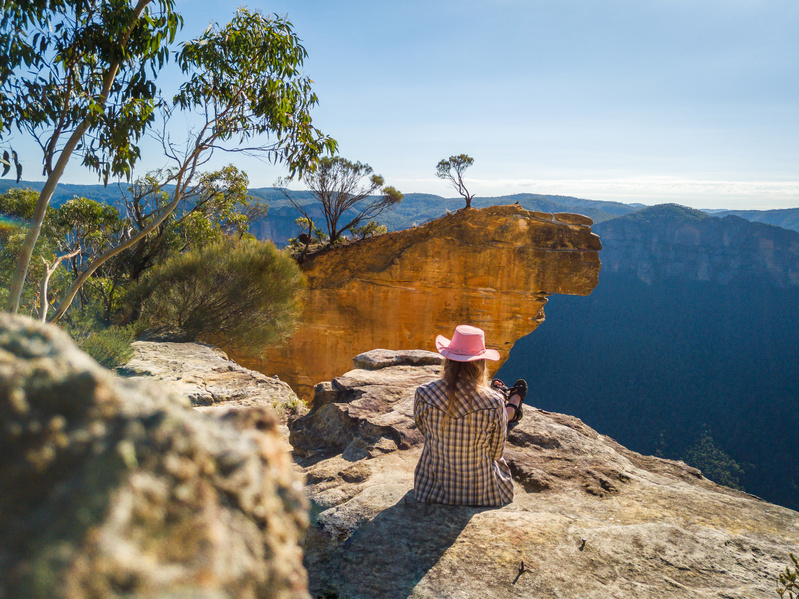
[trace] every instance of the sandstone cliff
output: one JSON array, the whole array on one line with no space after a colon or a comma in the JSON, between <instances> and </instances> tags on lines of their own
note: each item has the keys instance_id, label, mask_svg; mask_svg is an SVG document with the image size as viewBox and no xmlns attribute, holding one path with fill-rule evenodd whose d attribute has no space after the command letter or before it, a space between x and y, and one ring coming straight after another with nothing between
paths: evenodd
<instances>
[{"instance_id":1,"label":"sandstone cliff","mask_svg":"<svg viewBox=\"0 0 799 599\"><path fill-rule=\"evenodd\" d=\"M348 368L352 355L375 348L405 349L430 348L436 334L449 335L457 324L467 323L484 328L489 345L499 350L504 360L516 340L535 329L543 317L543 307L550 293L587 295L596 287L600 265L600 239L590 231L591 219L578 215L529 212L518 206L499 206L481 209L465 209L418 227L380 236L317 254L302 266L310 286L305 310L294 336L283 347L267 350L265 361L241 361L254 369L279 375L300 395L309 400L314 384Z\"/></svg>"},{"instance_id":2,"label":"sandstone cliff","mask_svg":"<svg viewBox=\"0 0 799 599\"><path fill-rule=\"evenodd\" d=\"M697 210L673 204L666 204L652 207L598 224L595 229L606 243L603 260L606 271L617 273L631 273L646 284L676 278L725 284L743 278L779 287L799 287L799 233L763 223L750 222L737 216L713 217Z\"/></svg>"},{"instance_id":3,"label":"sandstone cliff","mask_svg":"<svg viewBox=\"0 0 799 599\"><path fill-rule=\"evenodd\" d=\"M789 561L788 553L799 549L799 513L713 483L683 463L639 455L588 427L576 418L526 407L524 419L510 431L505 454L514 476L515 500L500 510L420 504L413 497L413 470L420 454L421 439L411 419L414 387L438 377L437 354L377 351L355 358L356 369L319 386L312 411L290 425L295 455L305 472L314 515L305 543L305 564L309 571L311 591L318 597L444 598L559 597L566 599L706 598L749 599L776 597L776 577Z\"/></svg>"}]
</instances>

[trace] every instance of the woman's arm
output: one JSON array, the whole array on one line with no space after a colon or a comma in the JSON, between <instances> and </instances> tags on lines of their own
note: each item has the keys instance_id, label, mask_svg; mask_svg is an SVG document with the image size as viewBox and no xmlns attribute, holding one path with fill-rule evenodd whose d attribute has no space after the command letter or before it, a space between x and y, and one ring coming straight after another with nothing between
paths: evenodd
<instances>
[{"instance_id":1,"label":"woman's arm","mask_svg":"<svg viewBox=\"0 0 799 599\"><path fill-rule=\"evenodd\" d=\"M491 411L492 416L493 426L489 432L489 452L492 459L497 460L503 457L506 438L507 436L507 426L508 418L505 406L496 406L498 407Z\"/></svg>"},{"instance_id":2,"label":"woman's arm","mask_svg":"<svg viewBox=\"0 0 799 599\"><path fill-rule=\"evenodd\" d=\"M417 388L414 400L414 420L418 429L419 429L422 434L425 434L423 414L427 404L422 399L422 395L420 392L421 388Z\"/></svg>"}]
</instances>

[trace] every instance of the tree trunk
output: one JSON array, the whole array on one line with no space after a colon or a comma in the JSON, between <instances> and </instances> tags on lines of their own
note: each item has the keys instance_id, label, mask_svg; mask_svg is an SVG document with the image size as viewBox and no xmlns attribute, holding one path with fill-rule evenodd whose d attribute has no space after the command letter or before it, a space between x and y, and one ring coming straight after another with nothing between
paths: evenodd
<instances>
[{"instance_id":1,"label":"tree trunk","mask_svg":"<svg viewBox=\"0 0 799 599\"><path fill-rule=\"evenodd\" d=\"M148 234L162 223L174 210L177 206L182 196L180 189L180 181L175 190L175 196L171 202L165 207L161 215L150 224L126 241L118 246L111 248L90 262L84 271L73 283L66 293L57 311L49 322L56 323L64 314L71 304L75 296L84 284L97 269L111 258L134 244Z\"/></svg>"},{"instance_id":2,"label":"tree trunk","mask_svg":"<svg viewBox=\"0 0 799 599\"><path fill-rule=\"evenodd\" d=\"M21 249L13 279L11 284L7 306L7 311L15 315L18 311L25 279L27 275L31 257L42 228L43 221L51 198L67 164L74 150L81 138L88 128L88 120L84 120L70 137L61 153L54 169L50 174L39 196L34 212L31 227L27 233Z\"/></svg>"}]
</instances>

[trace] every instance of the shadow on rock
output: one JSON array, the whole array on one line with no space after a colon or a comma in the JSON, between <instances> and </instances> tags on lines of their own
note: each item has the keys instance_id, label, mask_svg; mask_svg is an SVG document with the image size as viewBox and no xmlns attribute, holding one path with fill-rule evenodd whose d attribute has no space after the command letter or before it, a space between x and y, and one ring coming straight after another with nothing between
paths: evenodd
<instances>
[{"instance_id":1,"label":"shadow on rock","mask_svg":"<svg viewBox=\"0 0 799 599\"><path fill-rule=\"evenodd\" d=\"M306 539L305 564L310 576L309 586L313 596L328 598L380 597L387 599L409 597L417 585L456 541L473 516L490 508L418 503L412 491L408 491L396 504L378 513L371 521L362 525L342 543L334 537L340 532L320 521L310 528ZM326 580L318 579L322 569L314 567L321 562L327 562L323 571L334 575ZM388 545L392 551L384 551Z\"/></svg>"}]
</instances>

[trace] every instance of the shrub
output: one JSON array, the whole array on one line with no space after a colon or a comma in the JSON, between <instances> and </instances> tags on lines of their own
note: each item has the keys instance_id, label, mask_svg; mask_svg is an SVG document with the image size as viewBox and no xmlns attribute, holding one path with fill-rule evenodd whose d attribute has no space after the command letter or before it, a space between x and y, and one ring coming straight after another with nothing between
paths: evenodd
<instances>
[{"instance_id":1,"label":"shrub","mask_svg":"<svg viewBox=\"0 0 799 599\"><path fill-rule=\"evenodd\" d=\"M364 239L370 237L383 234L387 232L387 227L373 220L371 220L362 226L357 227L353 227L351 231L354 238Z\"/></svg>"},{"instance_id":2,"label":"shrub","mask_svg":"<svg viewBox=\"0 0 799 599\"><path fill-rule=\"evenodd\" d=\"M305 282L298 266L287 253L279 251L272 243L245 239L231 239L173 256L151 270L140 282L131 294L131 302L141 302L143 319L149 327L174 327L186 332L192 338L209 342L243 355L259 355L264 347L285 337L293 328L301 308L301 295Z\"/></svg>"},{"instance_id":3,"label":"shrub","mask_svg":"<svg viewBox=\"0 0 799 599\"><path fill-rule=\"evenodd\" d=\"M780 598L787 596L788 599L797 599L799 596L799 561L793 553L788 554L794 565L794 570L788 567L779 575L777 592Z\"/></svg>"},{"instance_id":4,"label":"shrub","mask_svg":"<svg viewBox=\"0 0 799 599\"><path fill-rule=\"evenodd\" d=\"M113 369L126 363L133 355L131 344L134 339L134 331L132 327L121 327L113 326L107 329L94 332L79 342L79 347L106 368Z\"/></svg>"}]
</instances>

